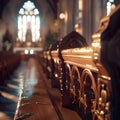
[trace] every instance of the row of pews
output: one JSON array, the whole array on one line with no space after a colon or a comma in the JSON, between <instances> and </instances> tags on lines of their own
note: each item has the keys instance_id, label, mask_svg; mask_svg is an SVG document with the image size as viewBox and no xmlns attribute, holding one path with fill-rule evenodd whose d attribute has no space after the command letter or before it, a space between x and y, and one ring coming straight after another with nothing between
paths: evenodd
<instances>
[{"instance_id":1,"label":"row of pews","mask_svg":"<svg viewBox=\"0 0 120 120\"><path fill-rule=\"evenodd\" d=\"M118 6L110 15L105 17L100 21L100 25L97 32L92 35L92 44L89 46L86 41L84 37L83 37L78 33L74 31L65 36L63 39L59 40L54 43L45 51L39 57L41 64L46 75L50 78L52 87L56 87L60 90L61 94L62 105L66 107L74 105L78 113L80 113L82 118L86 120L116 120L120 119L120 81L120 26L119 22L120 18L120 6Z\"/></svg>"},{"instance_id":2,"label":"row of pews","mask_svg":"<svg viewBox=\"0 0 120 120\"><path fill-rule=\"evenodd\" d=\"M4 84L4 80L16 69L16 66L17 68L20 63L20 55L16 53L9 52L5 52L1 51L0 54L0 85Z\"/></svg>"}]
</instances>

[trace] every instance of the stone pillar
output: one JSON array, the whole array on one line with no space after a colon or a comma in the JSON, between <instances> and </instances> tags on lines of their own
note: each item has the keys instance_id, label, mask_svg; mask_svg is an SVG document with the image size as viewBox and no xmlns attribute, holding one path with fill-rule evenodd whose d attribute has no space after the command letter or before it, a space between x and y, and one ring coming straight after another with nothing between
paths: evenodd
<instances>
[{"instance_id":1,"label":"stone pillar","mask_svg":"<svg viewBox=\"0 0 120 120\"><path fill-rule=\"evenodd\" d=\"M102 1L98 0L92 0L92 3L91 0L84 0L83 3L83 36L85 36L88 43L89 45L91 42L91 38L92 34L98 30L99 24L102 17L106 15L106 0L100 0Z\"/></svg>"},{"instance_id":2,"label":"stone pillar","mask_svg":"<svg viewBox=\"0 0 120 120\"><path fill-rule=\"evenodd\" d=\"M2 51L3 45L3 37L5 33L6 29L6 27L3 21L1 19L0 21L0 51Z\"/></svg>"},{"instance_id":3,"label":"stone pillar","mask_svg":"<svg viewBox=\"0 0 120 120\"><path fill-rule=\"evenodd\" d=\"M93 11L92 12L93 4L91 1L91 0L84 0L83 3L83 37L84 35L89 45L91 43L91 39L92 29L92 19L93 13L92 15Z\"/></svg>"}]
</instances>

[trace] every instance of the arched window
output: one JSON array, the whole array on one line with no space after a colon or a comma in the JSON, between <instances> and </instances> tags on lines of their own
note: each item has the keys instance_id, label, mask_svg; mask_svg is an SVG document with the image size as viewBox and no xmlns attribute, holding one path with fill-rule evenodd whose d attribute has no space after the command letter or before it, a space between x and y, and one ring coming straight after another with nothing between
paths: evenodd
<instances>
[{"instance_id":1,"label":"arched window","mask_svg":"<svg viewBox=\"0 0 120 120\"><path fill-rule=\"evenodd\" d=\"M22 42L26 42L27 38L28 36L30 40L31 38L31 42L37 42L40 37L40 21L39 12L37 8L35 6L33 2L29 1L27 1L27 3L26 1L20 10L19 9L18 24L18 39ZM29 33L29 36L26 35Z\"/></svg>"},{"instance_id":2,"label":"arched window","mask_svg":"<svg viewBox=\"0 0 120 120\"><path fill-rule=\"evenodd\" d=\"M83 22L82 24L83 20L82 22L83 18L83 0L78 0L76 3L76 8L77 8L76 12L76 16L75 21L76 21L75 26L74 25L75 31L76 31L82 34L83 33L82 28L82 26Z\"/></svg>"},{"instance_id":3,"label":"arched window","mask_svg":"<svg viewBox=\"0 0 120 120\"><path fill-rule=\"evenodd\" d=\"M108 0L107 3L107 7L106 5L107 9L107 15L109 15L113 8L114 10L115 7L114 0Z\"/></svg>"}]
</instances>

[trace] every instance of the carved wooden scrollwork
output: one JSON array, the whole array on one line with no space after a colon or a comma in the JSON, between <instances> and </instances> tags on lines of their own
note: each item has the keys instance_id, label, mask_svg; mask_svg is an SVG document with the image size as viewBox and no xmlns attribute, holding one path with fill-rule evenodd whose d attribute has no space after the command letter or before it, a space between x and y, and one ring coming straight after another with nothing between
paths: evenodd
<instances>
[{"instance_id":1,"label":"carved wooden scrollwork","mask_svg":"<svg viewBox=\"0 0 120 120\"><path fill-rule=\"evenodd\" d=\"M120 96L119 88L120 84L120 54L120 46L119 42L120 30L120 26L119 22L120 18L120 6L118 6L111 12L112 13L101 20L99 29L98 30L93 36L93 51L94 61L99 70L99 74L100 78L104 79L104 82L109 80L105 78L111 77L110 78L110 82L109 82L111 86L111 92L112 90L110 97L112 99L108 100L110 101L110 108L108 113L106 110L106 108L102 107L103 108L99 107L101 111L97 110L100 112L98 116L102 116L101 118L103 119L109 119L109 117L110 116L111 116L110 119L115 120L116 120L120 119L120 112L117 111L120 111L120 97L117 96ZM106 93L107 94L106 98L108 95L108 93L106 89L109 87L107 85L103 83L100 87L101 89L101 96L103 96L102 93ZM107 110L109 105L109 104L107 100L104 104L105 107L107 104ZM98 98L103 102L103 98L102 97ZM106 115L104 114L112 114L110 115L108 115L108 118L106 118ZM95 46L98 45L99 43L99 46ZM103 76L105 77L102 77ZM100 114L101 112L101 115ZM102 115L103 113L103 116Z\"/></svg>"},{"instance_id":2,"label":"carved wooden scrollwork","mask_svg":"<svg viewBox=\"0 0 120 120\"><path fill-rule=\"evenodd\" d=\"M76 32L74 31L67 35L60 41L59 42L58 46L55 45L51 51L50 51L54 65L52 69L53 77L55 74L59 76L60 86L61 93L63 106L67 106L71 104L72 103L77 103L82 106L82 110L84 108L85 117L87 114L91 114L91 119L96 120L119 120L120 118L120 88L119 90L120 84L120 29L120 23L119 25L120 17L120 6L118 6L112 13L101 20L99 30L92 36L93 40L93 41L91 46L88 46L87 43L83 37Z\"/></svg>"},{"instance_id":3,"label":"carved wooden scrollwork","mask_svg":"<svg viewBox=\"0 0 120 120\"><path fill-rule=\"evenodd\" d=\"M66 64L66 89L69 93L70 89L70 79L72 74L71 67L69 64Z\"/></svg>"},{"instance_id":4,"label":"carved wooden scrollwork","mask_svg":"<svg viewBox=\"0 0 120 120\"><path fill-rule=\"evenodd\" d=\"M93 73L88 69L84 69L82 73L81 80L83 82L82 91L82 101L80 102L82 102L84 107L84 111L86 114L89 113L94 114L95 108L96 110L97 94L96 81L95 77L96 78L93 74L95 73Z\"/></svg>"},{"instance_id":5,"label":"carved wooden scrollwork","mask_svg":"<svg viewBox=\"0 0 120 120\"><path fill-rule=\"evenodd\" d=\"M70 83L70 92L73 96L73 104L74 102L79 103L80 102L80 98L81 92L80 94L81 89L80 91L81 86L80 88L81 83L80 78L80 74L79 70L77 66L72 66L72 71Z\"/></svg>"},{"instance_id":6,"label":"carved wooden scrollwork","mask_svg":"<svg viewBox=\"0 0 120 120\"><path fill-rule=\"evenodd\" d=\"M97 120L95 119L100 120L110 120L110 102L111 88L110 80L106 79L106 82L105 79L101 78L98 78L98 88L97 86L98 92L98 99L97 104L98 102L97 107L97 108L94 115L95 115L94 118L94 120Z\"/></svg>"}]
</instances>

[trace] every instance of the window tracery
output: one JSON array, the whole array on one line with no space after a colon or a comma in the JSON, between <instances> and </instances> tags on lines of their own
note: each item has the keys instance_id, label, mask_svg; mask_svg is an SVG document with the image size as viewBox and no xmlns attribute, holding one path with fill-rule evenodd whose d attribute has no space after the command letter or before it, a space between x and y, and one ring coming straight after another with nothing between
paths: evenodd
<instances>
[{"instance_id":1,"label":"window tracery","mask_svg":"<svg viewBox=\"0 0 120 120\"><path fill-rule=\"evenodd\" d=\"M30 42L37 42L39 40L40 36L40 21L39 12L37 8L35 6L33 2L29 1L27 1L27 3L26 1L20 10L19 9L18 24L18 39L22 42L26 42L27 38L26 40L27 37L26 36L28 31L31 31L31 38L32 36L31 40L33 40Z\"/></svg>"},{"instance_id":2,"label":"window tracery","mask_svg":"<svg viewBox=\"0 0 120 120\"><path fill-rule=\"evenodd\" d=\"M115 8L114 0L108 0L107 3L106 7L107 9L107 15L109 15L111 11Z\"/></svg>"}]
</instances>

